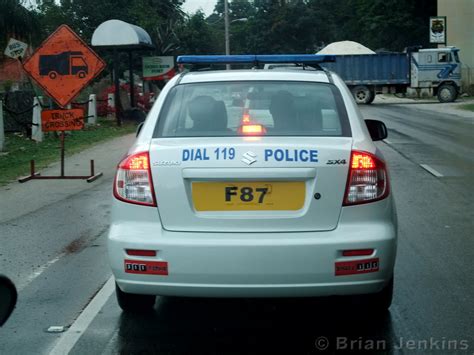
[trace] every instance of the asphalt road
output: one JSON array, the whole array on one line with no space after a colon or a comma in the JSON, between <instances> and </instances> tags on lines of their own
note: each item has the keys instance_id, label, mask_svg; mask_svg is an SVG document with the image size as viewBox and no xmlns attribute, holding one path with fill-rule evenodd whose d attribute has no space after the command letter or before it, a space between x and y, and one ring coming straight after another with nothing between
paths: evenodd
<instances>
[{"instance_id":1,"label":"asphalt road","mask_svg":"<svg viewBox=\"0 0 474 355\"><path fill-rule=\"evenodd\" d=\"M153 314L138 316L123 315L116 303L106 257L105 238L110 206L111 173L71 195L57 199L39 209L33 210L0 221L0 271L12 277L20 289L18 305L11 319L0 331L0 354L47 354L51 352L78 354L125 354L272 353L313 354L325 350L347 350L394 353L474 353L474 261L474 200L472 184L474 180L474 119L415 109L409 105L378 104L361 108L365 117L380 119L389 127L388 141L378 143L389 165L399 218L399 245L396 269L394 301L389 313L376 317L346 298L311 300L235 300L158 298ZM50 326L64 326L66 330L61 333L47 332Z\"/></svg>"}]
</instances>

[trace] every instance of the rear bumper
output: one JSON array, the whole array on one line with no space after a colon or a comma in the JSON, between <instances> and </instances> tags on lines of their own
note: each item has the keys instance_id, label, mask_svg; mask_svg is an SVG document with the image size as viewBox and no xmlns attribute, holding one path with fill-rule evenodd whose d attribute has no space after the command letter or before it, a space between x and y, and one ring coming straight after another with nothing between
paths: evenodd
<instances>
[{"instance_id":1,"label":"rear bumper","mask_svg":"<svg viewBox=\"0 0 474 355\"><path fill-rule=\"evenodd\" d=\"M127 221L125 211L121 208L124 218L115 218L109 232L108 247L111 266L118 285L124 292L143 294L202 297L306 297L374 293L380 291L392 277L396 254L397 232L396 219L390 198L370 205L371 211L377 204L376 221L361 222L365 206L343 208L339 224L336 230L321 232L273 233L206 233L172 232L163 230L155 209L133 206L133 210L140 209L140 217ZM340 276L335 275L335 262L361 260L378 259L378 270L374 272ZM167 261L168 275L133 274L125 272L125 260L139 263L143 261ZM375 249L371 256L343 257L341 251L349 249L370 249ZM156 257L140 257L127 255L125 249L149 249L158 251ZM150 223L153 218L158 221Z\"/></svg>"}]
</instances>

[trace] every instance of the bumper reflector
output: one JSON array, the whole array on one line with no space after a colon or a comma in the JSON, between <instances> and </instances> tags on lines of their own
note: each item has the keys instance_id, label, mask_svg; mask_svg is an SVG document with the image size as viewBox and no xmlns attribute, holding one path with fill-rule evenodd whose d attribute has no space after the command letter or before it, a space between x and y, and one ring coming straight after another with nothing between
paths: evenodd
<instances>
[{"instance_id":1,"label":"bumper reflector","mask_svg":"<svg viewBox=\"0 0 474 355\"><path fill-rule=\"evenodd\" d=\"M129 255L134 256L148 256L152 257L157 255L155 254L157 254L155 250L142 250L130 249L126 249L126 253Z\"/></svg>"},{"instance_id":2,"label":"bumper reflector","mask_svg":"<svg viewBox=\"0 0 474 355\"><path fill-rule=\"evenodd\" d=\"M374 250L375 249L360 249L356 250L344 250L342 253L342 255L346 257L357 256L368 256L373 254Z\"/></svg>"}]
</instances>

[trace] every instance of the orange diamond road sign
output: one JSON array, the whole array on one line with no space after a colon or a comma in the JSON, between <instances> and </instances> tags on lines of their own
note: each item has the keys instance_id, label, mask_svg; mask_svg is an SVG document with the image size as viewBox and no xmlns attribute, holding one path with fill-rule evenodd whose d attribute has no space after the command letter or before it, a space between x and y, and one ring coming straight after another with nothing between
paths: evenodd
<instances>
[{"instance_id":1,"label":"orange diamond road sign","mask_svg":"<svg viewBox=\"0 0 474 355\"><path fill-rule=\"evenodd\" d=\"M36 81L38 85L62 107L68 105L81 90L95 77L105 68L105 62L75 33L66 25L61 25L58 29L47 38L35 52L34 54L25 61L24 66L25 71Z\"/></svg>"}]
</instances>

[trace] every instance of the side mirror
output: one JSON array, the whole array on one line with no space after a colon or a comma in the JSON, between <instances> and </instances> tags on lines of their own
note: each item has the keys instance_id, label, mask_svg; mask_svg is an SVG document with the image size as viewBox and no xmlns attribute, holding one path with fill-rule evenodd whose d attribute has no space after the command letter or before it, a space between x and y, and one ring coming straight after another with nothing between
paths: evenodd
<instances>
[{"instance_id":1,"label":"side mirror","mask_svg":"<svg viewBox=\"0 0 474 355\"><path fill-rule=\"evenodd\" d=\"M385 139L388 136L387 129L384 123L380 121L376 120L366 119L368 120L365 120L368 130L373 141L377 141Z\"/></svg>"},{"instance_id":2,"label":"side mirror","mask_svg":"<svg viewBox=\"0 0 474 355\"><path fill-rule=\"evenodd\" d=\"M0 327L3 326L13 311L16 304L17 298L17 292L15 287L11 280L4 276L0 274Z\"/></svg>"},{"instance_id":3,"label":"side mirror","mask_svg":"<svg viewBox=\"0 0 474 355\"><path fill-rule=\"evenodd\" d=\"M144 122L142 122L138 124L136 131L136 136L137 138L143 126Z\"/></svg>"}]
</instances>

